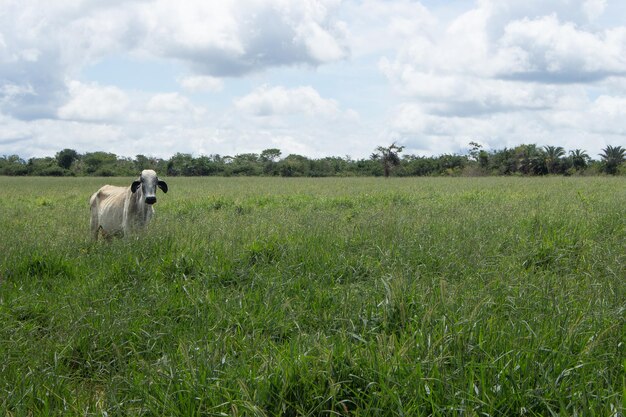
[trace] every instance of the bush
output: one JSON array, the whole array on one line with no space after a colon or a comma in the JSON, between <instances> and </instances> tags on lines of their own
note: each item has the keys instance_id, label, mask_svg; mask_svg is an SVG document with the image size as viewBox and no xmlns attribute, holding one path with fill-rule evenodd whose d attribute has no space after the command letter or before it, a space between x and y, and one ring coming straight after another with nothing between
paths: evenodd
<instances>
[{"instance_id":1,"label":"bush","mask_svg":"<svg viewBox=\"0 0 626 417\"><path fill-rule=\"evenodd\" d=\"M60 167L56 167L52 166L54 167L49 167L42 170L37 173L38 175L45 176L67 176L72 174L66 169Z\"/></svg>"}]
</instances>

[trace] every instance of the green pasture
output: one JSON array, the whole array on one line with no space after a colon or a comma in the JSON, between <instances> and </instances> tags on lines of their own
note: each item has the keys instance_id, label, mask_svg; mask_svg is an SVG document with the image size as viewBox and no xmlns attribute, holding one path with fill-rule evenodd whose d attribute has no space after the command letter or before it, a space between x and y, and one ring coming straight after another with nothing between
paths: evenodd
<instances>
[{"instance_id":1,"label":"green pasture","mask_svg":"<svg viewBox=\"0 0 626 417\"><path fill-rule=\"evenodd\" d=\"M170 193L159 192L155 219L141 235L95 243L89 240L89 196L103 184L130 185L131 178L0 178L0 416L623 416L626 406L626 177L331 179L237 178L166 178Z\"/></svg>"}]
</instances>

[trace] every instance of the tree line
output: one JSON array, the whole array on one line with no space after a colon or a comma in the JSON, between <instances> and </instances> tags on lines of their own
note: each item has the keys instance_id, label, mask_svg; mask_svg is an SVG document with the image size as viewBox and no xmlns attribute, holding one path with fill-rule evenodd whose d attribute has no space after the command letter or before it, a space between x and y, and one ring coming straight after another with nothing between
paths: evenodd
<instances>
[{"instance_id":1,"label":"tree line","mask_svg":"<svg viewBox=\"0 0 626 417\"><path fill-rule=\"evenodd\" d=\"M404 147L394 144L377 147L369 158L353 159L349 157L337 157L309 158L295 153L283 157L281 150L274 148L266 149L259 153L245 153L232 156L224 156L217 154L195 156L185 153L177 153L168 159L157 158L141 155L131 158L105 152L90 152L81 154L72 149L63 149L54 156L24 159L14 155L0 157L0 175L20 176L134 176L141 170L149 168L168 176L272 176L295 177L368 176L478 176L501 175L537 176L548 175L626 175L626 149L620 146L607 146L596 160L583 150L577 149L567 152L561 146L548 146L540 147L534 144L523 144L516 147L497 150L485 150L477 142L470 142L468 154L444 154L436 156L402 155Z\"/></svg>"}]
</instances>

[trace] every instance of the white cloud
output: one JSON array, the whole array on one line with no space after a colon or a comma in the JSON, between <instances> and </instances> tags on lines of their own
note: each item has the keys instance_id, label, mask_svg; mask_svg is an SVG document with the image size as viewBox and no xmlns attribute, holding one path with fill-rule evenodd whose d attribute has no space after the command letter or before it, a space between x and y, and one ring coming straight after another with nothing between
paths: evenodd
<instances>
[{"instance_id":1,"label":"white cloud","mask_svg":"<svg viewBox=\"0 0 626 417\"><path fill-rule=\"evenodd\" d=\"M577 132L578 135L583 134L589 134L613 136L623 134L626 132L623 126L623 121L626 114L621 106L626 102L623 96L601 95L594 99L587 98L553 109L545 115L550 125L556 129L570 129Z\"/></svg>"},{"instance_id":2,"label":"white cloud","mask_svg":"<svg viewBox=\"0 0 626 417\"><path fill-rule=\"evenodd\" d=\"M96 84L84 84L78 81L70 81L69 88L70 97L69 101L59 108L57 113L59 118L70 120L97 121L110 121L122 117L126 112L130 102L126 93L117 87L107 86L100 86Z\"/></svg>"},{"instance_id":3,"label":"white cloud","mask_svg":"<svg viewBox=\"0 0 626 417\"><path fill-rule=\"evenodd\" d=\"M406 103L399 106L392 112L393 116L390 120L390 137L401 138L400 143L407 146L407 151L428 154L454 153L467 148L470 140L481 142L487 149L501 149L505 147L514 147L522 143L534 143L540 145L558 145L570 149L583 149L588 151L590 155L597 155L606 145L623 142L626 130L622 122L626 116L626 98L604 95L590 101L584 94L573 95L563 97L552 106L541 111L525 111L490 113L467 116L460 116L451 114L439 115L417 103Z\"/></svg>"},{"instance_id":4,"label":"white cloud","mask_svg":"<svg viewBox=\"0 0 626 417\"><path fill-rule=\"evenodd\" d=\"M192 92L217 92L223 90L223 82L220 78L208 76L189 76L178 79L179 84L186 90Z\"/></svg>"},{"instance_id":5,"label":"white cloud","mask_svg":"<svg viewBox=\"0 0 626 417\"><path fill-rule=\"evenodd\" d=\"M17 154L25 158L51 156L60 150L66 148L76 149L80 152L88 152L100 150L113 152L125 143L126 133L121 127L110 124L104 124L89 122L43 119L31 121L24 121L0 114L0 142L1 154ZM121 151L116 151L121 155Z\"/></svg>"},{"instance_id":6,"label":"white cloud","mask_svg":"<svg viewBox=\"0 0 626 417\"><path fill-rule=\"evenodd\" d=\"M285 155L289 153L296 153L315 157L333 155L369 155L375 146L371 141L376 139L368 122L361 120L359 113L355 110L342 108L337 100L323 97L312 86L291 87L262 85L246 95L235 100L233 105L237 111L225 125L230 127L233 131L239 131L238 141L248 142L248 149L253 143L255 152L270 147L279 147Z\"/></svg>"},{"instance_id":7,"label":"white cloud","mask_svg":"<svg viewBox=\"0 0 626 417\"><path fill-rule=\"evenodd\" d=\"M539 110L553 105L564 92L563 86L553 85L526 84L522 89L520 82L479 76L469 73L461 74L420 70L412 66L411 62L402 61L398 59L393 62L385 59L380 62L380 69L386 74L398 93L406 98L418 98L422 101L421 106L439 114L456 114L461 116L494 112L499 112L522 109L526 110L533 109Z\"/></svg>"},{"instance_id":8,"label":"white cloud","mask_svg":"<svg viewBox=\"0 0 626 417\"><path fill-rule=\"evenodd\" d=\"M431 154L460 151L473 139L493 148L531 142L585 149L596 155L605 144L624 143L626 136L623 125L626 91L626 9L619 0L485 0L453 2L422 2L411 0L227 0L216 2L197 0L68 1L4 0L0 18L0 153L19 153L25 156L54 154L61 147L77 148L81 152L100 149L124 155L143 153L147 142L156 156L168 157L177 152L237 154L272 147L312 156L339 155L368 156L376 146L394 140L403 140L410 150ZM94 71L101 61L118 64ZM145 77L146 83L137 82L137 77Z\"/></svg>"},{"instance_id":9,"label":"white cloud","mask_svg":"<svg viewBox=\"0 0 626 417\"><path fill-rule=\"evenodd\" d=\"M322 98L316 90L309 86L301 87L290 89L280 86L272 87L266 86L262 86L245 96L236 100L235 104L237 108L246 113L258 116L268 116L294 114L302 113L310 116L317 115L333 116L338 115L340 111L338 104L335 100Z\"/></svg>"},{"instance_id":10,"label":"white cloud","mask_svg":"<svg viewBox=\"0 0 626 417\"><path fill-rule=\"evenodd\" d=\"M169 128L176 126L194 127L203 121L206 110L201 106L194 105L190 99L178 93L161 93L148 98L143 111L134 111L129 114L129 122L146 124L150 126L166 126ZM144 103L138 101L136 105L138 109L143 107Z\"/></svg>"},{"instance_id":11,"label":"white cloud","mask_svg":"<svg viewBox=\"0 0 626 417\"><path fill-rule=\"evenodd\" d=\"M220 84L211 78L194 80L193 76L225 76L238 77L276 67L304 64L314 66L346 58L349 53L345 40L345 24L335 15L340 3L335 0L306 0L299 2L280 0L228 0L217 2L194 0L179 2L171 0L148 0L101 2L41 2L34 0L4 2L0 20L0 86L8 80L15 85L30 85L37 96L37 102L25 97L0 109L21 118L52 117L67 93L66 79L78 79L81 69L106 57L118 55L133 55L140 59L149 57L182 62L193 74L182 81L185 89L219 90Z\"/></svg>"},{"instance_id":12,"label":"white cloud","mask_svg":"<svg viewBox=\"0 0 626 417\"><path fill-rule=\"evenodd\" d=\"M549 1L541 0L511 0L507 1L495 0L478 0L478 8L487 12L490 16L488 30L491 35L497 35L502 33L502 29L508 22L525 19L533 20L554 14L558 16L563 21L572 22L578 26L582 26L587 24L591 18L599 17L604 11L605 7L602 0L553 0Z\"/></svg>"},{"instance_id":13,"label":"white cloud","mask_svg":"<svg viewBox=\"0 0 626 417\"><path fill-rule=\"evenodd\" d=\"M299 2L279 0L262 1L254 0L228 0L220 2L208 2L201 0L186 1L182 3L169 0L159 0L140 8L139 21L146 29L142 44L148 51L157 56L181 59L197 71L206 75L221 76L228 75L235 76L276 66L302 63L316 65L342 59L349 53L342 39L345 35L343 23L334 17L333 12L340 4L333 0L306 0Z\"/></svg>"},{"instance_id":14,"label":"white cloud","mask_svg":"<svg viewBox=\"0 0 626 417\"><path fill-rule=\"evenodd\" d=\"M582 5L583 11L589 20L594 20L601 16L604 12L606 8L606 0L585 0Z\"/></svg>"},{"instance_id":15,"label":"white cloud","mask_svg":"<svg viewBox=\"0 0 626 417\"><path fill-rule=\"evenodd\" d=\"M8 103L17 97L24 96L30 96L35 95L34 88L30 85L19 85L10 83L6 83L0 87L0 102L4 103Z\"/></svg>"},{"instance_id":16,"label":"white cloud","mask_svg":"<svg viewBox=\"0 0 626 417\"><path fill-rule=\"evenodd\" d=\"M193 107L190 101L186 98L177 93L164 93L162 94L157 94L150 99L147 104L147 110L159 112L170 112L175 113L189 110Z\"/></svg>"},{"instance_id":17,"label":"white cloud","mask_svg":"<svg viewBox=\"0 0 626 417\"><path fill-rule=\"evenodd\" d=\"M339 43L333 34L330 33L316 22L308 22L297 28L294 40L303 42L312 58L318 62L330 62L340 60L346 56L345 46Z\"/></svg>"},{"instance_id":18,"label":"white cloud","mask_svg":"<svg viewBox=\"0 0 626 417\"><path fill-rule=\"evenodd\" d=\"M363 0L361 1L349 1L344 5L345 15L350 17L350 22L347 29L347 37L350 43L350 48L356 56L374 54L395 49L408 39L425 36L430 37L436 36L435 31L438 19L424 6L419 2L408 0L401 0L382 2L378 0Z\"/></svg>"},{"instance_id":19,"label":"white cloud","mask_svg":"<svg viewBox=\"0 0 626 417\"><path fill-rule=\"evenodd\" d=\"M622 27L598 32L584 31L571 22L561 23L555 14L532 19L524 18L507 22L502 28L501 35L493 43L488 31L494 17L486 9L476 9L465 13L450 23L442 37L434 39L424 36L411 37L399 48L394 60L382 59L382 69L390 77L411 84L413 76L444 79L447 75L452 77L473 75L484 79L499 78L518 78L549 83L580 82L588 80L602 79L614 74L626 75L626 28Z\"/></svg>"},{"instance_id":20,"label":"white cloud","mask_svg":"<svg viewBox=\"0 0 626 417\"><path fill-rule=\"evenodd\" d=\"M157 55L178 54L177 48L182 56L195 52L219 51L226 56L239 56L245 52L245 48L239 37L239 24L234 14L233 3L229 1L211 2L192 1L176 2L165 0L157 0L139 9L139 21L146 30L143 41L148 49Z\"/></svg>"},{"instance_id":21,"label":"white cloud","mask_svg":"<svg viewBox=\"0 0 626 417\"><path fill-rule=\"evenodd\" d=\"M595 33L579 30L573 23L561 23L554 14L534 20L525 19L509 23L505 28L505 34L498 45L505 51L513 50L518 51L522 65L511 69L513 74L528 74L539 81L559 82L583 81L589 78L604 78L615 73L626 74L626 32L624 28ZM503 71L499 75L507 75Z\"/></svg>"},{"instance_id":22,"label":"white cloud","mask_svg":"<svg viewBox=\"0 0 626 417\"><path fill-rule=\"evenodd\" d=\"M537 0L500 2L495 0L480 0L477 5L427 33L415 33L405 39L391 56L382 57L378 67L390 82L402 103L389 112L389 137L400 138L409 148L421 150L425 153L457 152L466 147L471 139L494 147L513 146L520 143L559 144L596 152L605 144L626 135L618 121L626 116L616 109L624 105L626 66L626 26L604 28L588 25L589 21L600 18L607 5L602 1L567 1L545 2Z\"/></svg>"}]
</instances>

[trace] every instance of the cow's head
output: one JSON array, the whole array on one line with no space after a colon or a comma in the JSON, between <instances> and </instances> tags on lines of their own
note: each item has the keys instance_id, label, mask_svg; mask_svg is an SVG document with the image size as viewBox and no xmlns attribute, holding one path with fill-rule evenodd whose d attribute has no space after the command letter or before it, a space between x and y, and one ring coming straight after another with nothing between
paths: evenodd
<instances>
[{"instance_id":1,"label":"cow's head","mask_svg":"<svg viewBox=\"0 0 626 417\"><path fill-rule=\"evenodd\" d=\"M145 203L151 205L156 203L156 189L157 187L161 188L164 193L167 193L168 187L165 181L159 180L155 171L151 170L143 170L138 180L134 181L131 185L131 190L134 194L141 186L143 195L145 199Z\"/></svg>"}]
</instances>

